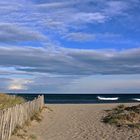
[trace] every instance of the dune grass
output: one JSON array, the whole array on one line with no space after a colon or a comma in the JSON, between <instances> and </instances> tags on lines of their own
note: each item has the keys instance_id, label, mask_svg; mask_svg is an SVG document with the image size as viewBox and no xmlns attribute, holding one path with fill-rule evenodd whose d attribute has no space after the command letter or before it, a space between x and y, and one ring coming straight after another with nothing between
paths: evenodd
<instances>
[{"instance_id":1,"label":"dune grass","mask_svg":"<svg viewBox=\"0 0 140 140\"><path fill-rule=\"evenodd\" d=\"M16 104L20 104L25 102L25 99L21 97L17 96L10 95L2 93L0 93L0 109L4 109L15 106Z\"/></svg>"},{"instance_id":2,"label":"dune grass","mask_svg":"<svg viewBox=\"0 0 140 140\"><path fill-rule=\"evenodd\" d=\"M117 126L122 126L135 127L140 128L140 104L136 106L127 107L123 105L120 105L115 108L111 110L109 110L107 111L107 115L103 118L103 122L111 124L115 124Z\"/></svg>"}]
</instances>

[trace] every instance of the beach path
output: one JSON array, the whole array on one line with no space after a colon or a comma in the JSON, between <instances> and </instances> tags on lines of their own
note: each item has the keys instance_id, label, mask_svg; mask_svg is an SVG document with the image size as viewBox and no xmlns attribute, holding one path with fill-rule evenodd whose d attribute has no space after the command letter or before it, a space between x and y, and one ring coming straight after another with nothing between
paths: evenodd
<instances>
[{"instance_id":1,"label":"beach path","mask_svg":"<svg viewBox=\"0 0 140 140\"><path fill-rule=\"evenodd\" d=\"M126 128L118 128L101 122L102 118L105 114L104 109L109 109L117 105L113 104L96 104L98 105L90 104L68 104L64 105L60 104L50 104L46 106L49 108L45 110L42 114L44 118L43 119L40 123L34 122L32 122L32 125L27 130L29 134L34 135L36 136L36 140L140 140L140 130L136 129ZM19 140L21 139L14 136L11 140Z\"/></svg>"}]
</instances>

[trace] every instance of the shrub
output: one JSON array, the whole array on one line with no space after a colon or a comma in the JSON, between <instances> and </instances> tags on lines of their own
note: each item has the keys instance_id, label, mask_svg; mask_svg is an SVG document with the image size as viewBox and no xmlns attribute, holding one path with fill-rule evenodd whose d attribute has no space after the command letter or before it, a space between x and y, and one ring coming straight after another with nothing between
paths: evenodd
<instances>
[{"instance_id":1,"label":"shrub","mask_svg":"<svg viewBox=\"0 0 140 140\"><path fill-rule=\"evenodd\" d=\"M124 126L135 127L135 125L138 129L140 126L140 105L128 107L125 107L124 105L120 105L115 108L111 110L107 111L107 115L103 118L103 122L105 123L114 124L118 126Z\"/></svg>"}]
</instances>

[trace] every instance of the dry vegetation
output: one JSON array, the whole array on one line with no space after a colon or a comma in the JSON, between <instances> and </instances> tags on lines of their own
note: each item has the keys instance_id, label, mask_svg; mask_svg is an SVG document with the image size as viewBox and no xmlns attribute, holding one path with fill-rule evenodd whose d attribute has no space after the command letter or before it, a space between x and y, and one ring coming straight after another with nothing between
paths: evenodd
<instances>
[{"instance_id":1,"label":"dry vegetation","mask_svg":"<svg viewBox=\"0 0 140 140\"><path fill-rule=\"evenodd\" d=\"M16 127L16 128L12 134L12 135L16 136L21 139L26 140L37 140L37 136L34 134L29 134L28 132L28 128L32 125L30 124L34 121L38 123L40 123L42 121L43 117L41 114L43 110L47 109L47 108L45 105L43 108L38 111L40 112L36 112L34 115L35 116L32 116L30 120L26 121L23 127L18 127L20 126Z\"/></svg>"},{"instance_id":2,"label":"dry vegetation","mask_svg":"<svg viewBox=\"0 0 140 140\"><path fill-rule=\"evenodd\" d=\"M107 110L106 113L107 111L107 117L106 115L103 119L103 122L111 124L115 124L117 126L125 126L137 128L140 128L140 104L136 106L126 107L124 105L120 105L115 108L111 110Z\"/></svg>"},{"instance_id":3,"label":"dry vegetation","mask_svg":"<svg viewBox=\"0 0 140 140\"><path fill-rule=\"evenodd\" d=\"M11 107L17 105L15 104L20 104L25 102L25 99L21 97L17 96L14 96L6 94L1 94L0 92L0 109L3 109Z\"/></svg>"}]
</instances>

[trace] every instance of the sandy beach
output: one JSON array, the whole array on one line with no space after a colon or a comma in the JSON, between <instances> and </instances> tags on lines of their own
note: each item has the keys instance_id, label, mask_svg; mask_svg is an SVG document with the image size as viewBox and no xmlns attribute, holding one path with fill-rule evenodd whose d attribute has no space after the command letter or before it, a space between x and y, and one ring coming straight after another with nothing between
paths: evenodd
<instances>
[{"instance_id":1,"label":"sandy beach","mask_svg":"<svg viewBox=\"0 0 140 140\"><path fill-rule=\"evenodd\" d=\"M110 109L116 106L118 104L50 104L46 106L49 108L47 109L42 113L43 117L43 119L40 123L34 122L32 122L31 126L27 129L28 133L28 134L35 135L37 140L140 140L140 130L136 129L128 128L118 128L114 126L107 124L105 124L101 121L103 116L105 115L105 111L103 110ZM20 138L18 137L13 136L11 140L20 140ZM131 104L126 104L129 105L133 105Z\"/></svg>"}]
</instances>

